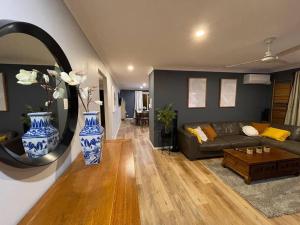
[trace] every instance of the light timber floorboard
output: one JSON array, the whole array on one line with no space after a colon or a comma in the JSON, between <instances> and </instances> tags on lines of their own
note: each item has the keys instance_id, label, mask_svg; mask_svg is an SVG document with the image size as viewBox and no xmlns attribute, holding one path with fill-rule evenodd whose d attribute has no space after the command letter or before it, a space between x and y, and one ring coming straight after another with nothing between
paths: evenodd
<instances>
[{"instance_id":1,"label":"light timber floorboard","mask_svg":"<svg viewBox=\"0 0 300 225\"><path fill-rule=\"evenodd\" d=\"M149 134L148 127L142 127L136 126L130 121L123 122L119 131L118 138L133 140L134 154L136 169L136 180L138 187L139 205L142 225L199 225L203 224L216 225L293 225L300 224L300 213L296 214L283 216L269 219L253 207L205 167L200 160L194 161L190 161L184 157L181 153L173 153L169 154L160 150L154 150L149 142Z\"/></svg>"}]
</instances>

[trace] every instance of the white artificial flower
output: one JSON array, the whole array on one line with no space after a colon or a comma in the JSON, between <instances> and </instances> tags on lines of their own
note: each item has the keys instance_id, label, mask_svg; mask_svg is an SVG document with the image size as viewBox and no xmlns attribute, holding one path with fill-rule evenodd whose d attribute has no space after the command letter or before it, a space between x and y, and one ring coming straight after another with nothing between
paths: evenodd
<instances>
[{"instance_id":1,"label":"white artificial flower","mask_svg":"<svg viewBox=\"0 0 300 225\"><path fill-rule=\"evenodd\" d=\"M61 77L62 80L72 86L76 86L81 84L82 83L86 80L86 76L78 75L73 71L72 71L68 74L64 72L62 72L60 73Z\"/></svg>"},{"instance_id":2,"label":"white artificial flower","mask_svg":"<svg viewBox=\"0 0 300 225\"><path fill-rule=\"evenodd\" d=\"M53 94L53 98L56 99L60 99L64 97L65 90L62 88L56 88Z\"/></svg>"},{"instance_id":3,"label":"white artificial flower","mask_svg":"<svg viewBox=\"0 0 300 225\"><path fill-rule=\"evenodd\" d=\"M43 74L43 77L45 81L45 83L49 83L49 76L45 74Z\"/></svg>"},{"instance_id":4,"label":"white artificial flower","mask_svg":"<svg viewBox=\"0 0 300 225\"><path fill-rule=\"evenodd\" d=\"M101 106L103 105L103 102L99 100L93 102L95 102L95 103Z\"/></svg>"},{"instance_id":5,"label":"white artificial flower","mask_svg":"<svg viewBox=\"0 0 300 225\"><path fill-rule=\"evenodd\" d=\"M45 104L46 108L47 106L48 108L50 101L46 101Z\"/></svg>"},{"instance_id":6,"label":"white artificial flower","mask_svg":"<svg viewBox=\"0 0 300 225\"><path fill-rule=\"evenodd\" d=\"M80 89L80 94L83 99L87 99L88 98L88 94L90 89L89 87L85 87L85 88Z\"/></svg>"},{"instance_id":7,"label":"white artificial flower","mask_svg":"<svg viewBox=\"0 0 300 225\"><path fill-rule=\"evenodd\" d=\"M28 71L21 69L19 73L19 74L16 75L17 80L18 79L17 83L24 85L30 85L36 83L37 83L37 71Z\"/></svg>"},{"instance_id":8,"label":"white artificial flower","mask_svg":"<svg viewBox=\"0 0 300 225\"><path fill-rule=\"evenodd\" d=\"M60 75L61 79L65 82L71 85L70 82L71 84L72 80L69 75L65 72L61 72Z\"/></svg>"},{"instance_id":9,"label":"white artificial flower","mask_svg":"<svg viewBox=\"0 0 300 225\"><path fill-rule=\"evenodd\" d=\"M51 70L47 69L48 74L51 76L58 76L59 75L57 71L53 70Z\"/></svg>"}]
</instances>

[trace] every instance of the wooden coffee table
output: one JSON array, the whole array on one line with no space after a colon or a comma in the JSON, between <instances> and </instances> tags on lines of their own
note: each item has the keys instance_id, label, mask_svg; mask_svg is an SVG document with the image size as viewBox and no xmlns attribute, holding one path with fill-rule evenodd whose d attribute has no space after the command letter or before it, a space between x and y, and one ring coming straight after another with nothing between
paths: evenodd
<instances>
[{"instance_id":1,"label":"wooden coffee table","mask_svg":"<svg viewBox=\"0 0 300 225\"><path fill-rule=\"evenodd\" d=\"M250 184L252 181L270 178L285 176L290 175L294 175L298 176L300 172L300 156L278 148L271 148L271 150L268 154L264 152L260 154L254 152L252 156L246 153L246 148L241 148L245 151L240 151L232 149L224 149L224 158L222 163L223 167L229 168L243 177L245 181L245 183Z\"/></svg>"}]
</instances>

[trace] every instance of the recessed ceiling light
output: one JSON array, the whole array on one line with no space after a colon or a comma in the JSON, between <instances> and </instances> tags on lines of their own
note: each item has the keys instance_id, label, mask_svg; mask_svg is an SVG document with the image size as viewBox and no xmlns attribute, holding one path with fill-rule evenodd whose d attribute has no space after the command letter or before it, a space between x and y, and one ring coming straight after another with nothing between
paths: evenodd
<instances>
[{"instance_id":1,"label":"recessed ceiling light","mask_svg":"<svg viewBox=\"0 0 300 225\"><path fill-rule=\"evenodd\" d=\"M143 83L143 87L147 86L146 85L146 83Z\"/></svg>"},{"instance_id":2,"label":"recessed ceiling light","mask_svg":"<svg viewBox=\"0 0 300 225\"><path fill-rule=\"evenodd\" d=\"M134 70L134 66L132 65L128 65L128 67L127 67L129 71L133 71Z\"/></svg>"},{"instance_id":3,"label":"recessed ceiling light","mask_svg":"<svg viewBox=\"0 0 300 225\"><path fill-rule=\"evenodd\" d=\"M143 89L143 86L140 86L140 89Z\"/></svg>"},{"instance_id":4,"label":"recessed ceiling light","mask_svg":"<svg viewBox=\"0 0 300 225\"><path fill-rule=\"evenodd\" d=\"M200 37L204 35L205 33L205 31L203 30L199 30L197 31L196 31L195 35L196 37Z\"/></svg>"}]
</instances>

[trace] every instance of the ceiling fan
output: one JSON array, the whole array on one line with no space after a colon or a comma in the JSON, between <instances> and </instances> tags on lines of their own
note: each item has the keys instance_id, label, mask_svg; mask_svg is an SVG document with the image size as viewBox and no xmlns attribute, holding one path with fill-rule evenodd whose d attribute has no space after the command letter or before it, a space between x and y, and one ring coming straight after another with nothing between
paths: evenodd
<instances>
[{"instance_id":1,"label":"ceiling fan","mask_svg":"<svg viewBox=\"0 0 300 225\"><path fill-rule=\"evenodd\" d=\"M266 43L267 49L264 56L262 58L256 59L249 61L244 62L237 64L236 64L225 66L229 68L252 63L258 62L267 63L271 63L275 62L282 63L289 63L286 61L281 59L281 57L292 53L298 50L300 50L300 45L298 45L282 51L276 54L273 54L271 50L271 46L272 44L276 39L276 37L271 37L264 40L265 45Z\"/></svg>"}]
</instances>

